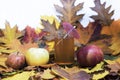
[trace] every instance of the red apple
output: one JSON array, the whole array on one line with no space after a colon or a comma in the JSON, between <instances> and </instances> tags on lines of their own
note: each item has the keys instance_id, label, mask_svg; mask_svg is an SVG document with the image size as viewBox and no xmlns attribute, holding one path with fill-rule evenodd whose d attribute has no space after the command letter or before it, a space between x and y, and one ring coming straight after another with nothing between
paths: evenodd
<instances>
[{"instance_id":1,"label":"red apple","mask_svg":"<svg viewBox=\"0 0 120 80\"><path fill-rule=\"evenodd\" d=\"M6 65L13 68L14 69L20 69L24 67L25 65L25 57L22 53L16 52L12 53L8 56L8 57L6 61Z\"/></svg>"},{"instance_id":2,"label":"red apple","mask_svg":"<svg viewBox=\"0 0 120 80\"><path fill-rule=\"evenodd\" d=\"M76 54L78 63L81 65L79 66L86 67L90 67L94 66L100 62L104 59L103 53L101 49L102 48L97 47L99 46L93 45L88 45L86 46L85 46L79 49L78 50Z\"/></svg>"}]
</instances>

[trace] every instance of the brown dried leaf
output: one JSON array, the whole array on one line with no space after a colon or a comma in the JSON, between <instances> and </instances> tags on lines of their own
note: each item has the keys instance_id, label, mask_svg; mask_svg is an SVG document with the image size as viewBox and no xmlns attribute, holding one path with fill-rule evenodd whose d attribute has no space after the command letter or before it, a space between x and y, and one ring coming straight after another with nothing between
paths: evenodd
<instances>
[{"instance_id":1,"label":"brown dried leaf","mask_svg":"<svg viewBox=\"0 0 120 80\"><path fill-rule=\"evenodd\" d=\"M4 36L2 29L0 29L0 37Z\"/></svg>"},{"instance_id":2,"label":"brown dried leaf","mask_svg":"<svg viewBox=\"0 0 120 80\"><path fill-rule=\"evenodd\" d=\"M68 72L58 66L54 66L54 67L52 67L52 72L55 73L57 75L63 78L63 79L65 79L65 80L90 80L90 75L88 74L85 71L79 71L80 70L74 72L73 71L71 72L71 70L69 68L70 72ZM76 68L71 68L73 70L74 69L77 70ZM71 73L70 73L71 72Z\"/></svg>"},{"instance_id":3,"label":"brown dried leaf","mask_svg":"<svg viewBox=\"0 0 120 80\"><path fill-rule=\"evenodd\" d=\"M106 8L105 7L106 3L105 1L102 5L100 2L100 0L95 0L94 3L95 3L95 7L92 7L91 9L96 12L98 13L98 15L94 15L90 17L93 18L95 20L101 21L100 22L100 24L104 25L102 26L107 26L111 24L112 23L114 19L111 19L112 15L113 17L114 11L111 11L109 14L109 12L111 8L111 6L110 6Z\"/></svg>"},{"instance_id":4,"label":"brown dried leaf","mask_svg":"<svg viewBox=\"0 0 120 80\"><path fill-rule=\"evenodd\" d=\"M110 72L115 72L116 73L120 71L120 63L119 62L115 62L115 63L107 65L108 68L110 68Z\"/></svg>"},{"instance_id":5,"label":"brown dried leaf","mask_svg":"<svg viewBox=\"0 0 120 80\"><path fill-rule=\"evenodd\" d=\"M58 16L62 22L68 22L72 24L75 23L75 22L80 20L84 15L85 14L81 14L77 15L77 12L83 8L83 3L79 3L78 5L74 6L74 4L76 0L60 0L63 6L64 7L57 6L59 5L54 5L57 12L58 12L63 15L61 17L60 15Z\"/></svg>"},{"instance_id":6,"label":"brown dried leaf","mask_svg":"<svg viewBox=\"0 0 120 80\"><path fill-rule=\"evenodd\" d=\"M44 27L45 28L41 30L44 31L48 33L49 34L44 37L48 38L46 39L50 41L51 40L55 39L55 38L57 35L57 30L55 24L56 23L50 24L49 21L41 20L42 24Z\"/></svg>"},{"instance_id":7,"label":"brown dried leaf","mask_svg":"<svg viewBox=\"0 0 120 80\"><path fill-rule=\"evenodd\" d=\"M90 40L97 26L97 23L95 22L90 22L87 27L83 27L80 23L77 23L77 30L80 36L79 40L78 38L79 43L83 44L87 44Z\"/></svg>"},{"instance_id":8,"label":"brown dried leaf","mask_svg":"<svg viewBox=\"0 0 120 80\"><path fill-rule=\"evenodd\" d=\"M45 69L42 75L41 73L41 78L44 79L48 79L46 80L50 79L53 79L55 76L51 71L50 69L46 69L46 71Z\"/></svg>"}]
</instances>

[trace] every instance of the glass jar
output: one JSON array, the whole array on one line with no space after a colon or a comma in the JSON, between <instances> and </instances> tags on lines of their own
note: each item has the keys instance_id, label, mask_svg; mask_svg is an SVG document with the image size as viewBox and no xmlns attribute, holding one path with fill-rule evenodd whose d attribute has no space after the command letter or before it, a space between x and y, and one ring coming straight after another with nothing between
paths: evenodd
<instances>
[{"instance_id":1,"label":"glass jar","mask_svg":"<svg viewBox=\"0 0 120 80\"><path fill-rule=\"evenodd\" d=\"M55 39L55 48L54 46L55 52L55 62L59 64L72 64L74 61L74 38L72 37L67 37L64 39Z\"/></svg>"}]
</instances>

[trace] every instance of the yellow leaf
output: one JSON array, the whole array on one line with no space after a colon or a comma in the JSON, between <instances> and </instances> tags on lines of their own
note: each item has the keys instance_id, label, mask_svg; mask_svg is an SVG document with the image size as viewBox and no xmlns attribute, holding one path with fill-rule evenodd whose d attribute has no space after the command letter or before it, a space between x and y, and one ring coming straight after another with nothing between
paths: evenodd
<instances>
[{"instance_id":1,"label":"yellow leaf","mask_svg":"<svg viewBox=\"0 0 120 80\"><path fill-rule=\"evenodd\" d=\"M50 41L52 42L46 42L48 46L48 48L50 52L54 50L54 43L55 45L54 41Z\"/></svg>"},{"instance_id":2,"label":"yellow leaf","mask_svg":"<svg viewBox=\"0 0 120 80\"><path fill-rule=\"evenodd\" d=\"M105 70L103 73L95 74L93 75L92 79L94 80L98 80L104 78L107 74L108 76L109 72Z\"/></svg>"},{"instance_id":3,"label":"yellow leaf","mask_svg":"<svg viewBox=\"0 0 120 80\"><path fill-rule=\"evenodd\" d=\"M4 43L5 44L0 44L1 47L2 45L2 48L0 48L0 52L3 53L12 53L10 52L14 51L14 48L12 51L11 46L14 47L12 46L16 47L17 44L14 43L16 43L16 39L17 41L19 37L23 35L22 34L18 29L17 25L15 25L12 29L9 23L7 21L5 24L5 29L2 30L4 35L5 36L0 37L0 43ZM15 51L16 51L17 50L15 50Z\"/></svg>"},{"instance_id":4,"label":"yellow leaf","mask_svg":"<svg viewBox=\"0 0 120 80\"><path fill-rule=\"evenodd\" d=\"M116 58L118 59L110 60L104 60L106 63L112 65L110 64L115 64L116 62L120 63L120 58Z\"/></svg>"},{"instance_id":5,"label":"yellow leaf","mask_svg":"<svg viewBox=\"0 0 120 80\"><path fill-rule=\"evenodd\" d=\"M113 51L112 55L116 55L120 53L120 47L119 49L120 45L120 18L119 20L113 21L111 25L106 27L103 27L102 34L111 35L112 35L112 39L110 49L114 50Z\"/></svg>"},{"instance_id":6,"label":"yellow leaf","mask_svg":"<svg viewBox=\"0 0 120 80\"><path fill-rule=\"evenodd\" d=\"M104 62L100 62L100 63L96 65L96 66L89 70L88 68L84 69L80 69L88 73L93 73L91 72L99 71L103 70L103 67L102 67L104 64Z\"/></svg>"},{"instance_id":7,"label":"yellow leaf","mask_svg":"<svg viewBox=\"0 0 120 80\"><path fill-rule=\"evenodd\" d=\"M41 16L41 19L45 20L46 22L47 20L51 23L49 24L53 24L54 20L55 22L56 27L57 29L60 25L59 21L54 17L56 16L50 16L44 15L46 16Z\"/></svg>"},{"instance_id":8,"label":"yellow leaf","mask_svg":"<svg viewBox=\"0 0 120 80\"><path fill-rule=\"evenodd\" d=\"M1 79L4 80L29 80L29 77L35 75L35 72L34 74L35 71L29 71L31 72L24 71L24 72L16 74L16 75L5 78Z\"/></svg>"},{"instance_id":9,"label":"yellow leaf","mask_svg":"<svg viewBox=\"0 0 120 80\"><path fill-rule=\"evenodd\" d=\"M44 70L44 72L41 76L41 78L45 79L49 80L47 79L52 79L56 76L53 74L52 73L50 69L46 69L48 70Z\"/></svg>"},{"instance_id":10,"label":"yellow leaf","mask_svg":"<svg viewBox=\"0 0 120 80\"><path fill-rule=\"evenodd\" d=\"M7 59L8 58L1 55L0 58L0 66L5 67L3 68L7 68L6 64L5 63L5 62Z\"/></svg>"}]
</instances>

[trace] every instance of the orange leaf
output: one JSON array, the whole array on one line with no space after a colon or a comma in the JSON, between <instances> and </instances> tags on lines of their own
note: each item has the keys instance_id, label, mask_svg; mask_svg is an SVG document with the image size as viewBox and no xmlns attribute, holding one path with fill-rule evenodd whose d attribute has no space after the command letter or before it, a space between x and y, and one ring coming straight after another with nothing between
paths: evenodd
<instances>
[{"instance_id":1,"label":"orange leaf","mask_svg":"<svg viewBox=\"0 0 120 80\"><path fill-rule=\"evenodd\" d=\"M77 30L80 36L80 39L77 40L82 44L87 44L91 38L97 25L95 22L90 22L87 27L83 27L80 23L77 24L78 28L77 26Z\"/></svg>"},{"instance_id":2,"label":"orange leaf","mask_svg":"<svg viewBox=\"0 0 120 80\"><path fill-rule=\"evenodd\" d=\"M120 53L120 47L119 49L120 45L120 18L119 20L113 21L113 23L105 29L106 28L103 28L102 33L106 34L107 35L112 35L112 39L110 49L112 49L114 52L111 54L116 55Z\"/></svg>"},{"instance_id":3,"label":"orange leaf","mask_svg":"<svg viewBox=\"0 0 120 80\"><path fill-rule=\"evenodd\" d=\"M29 42L30 43L25 43L19 46L19 52L23 53L24 55L28 49L33 47L36 48L38 47L38 44L37 43L33 43Z\"/></svg>"}]
</instances>

